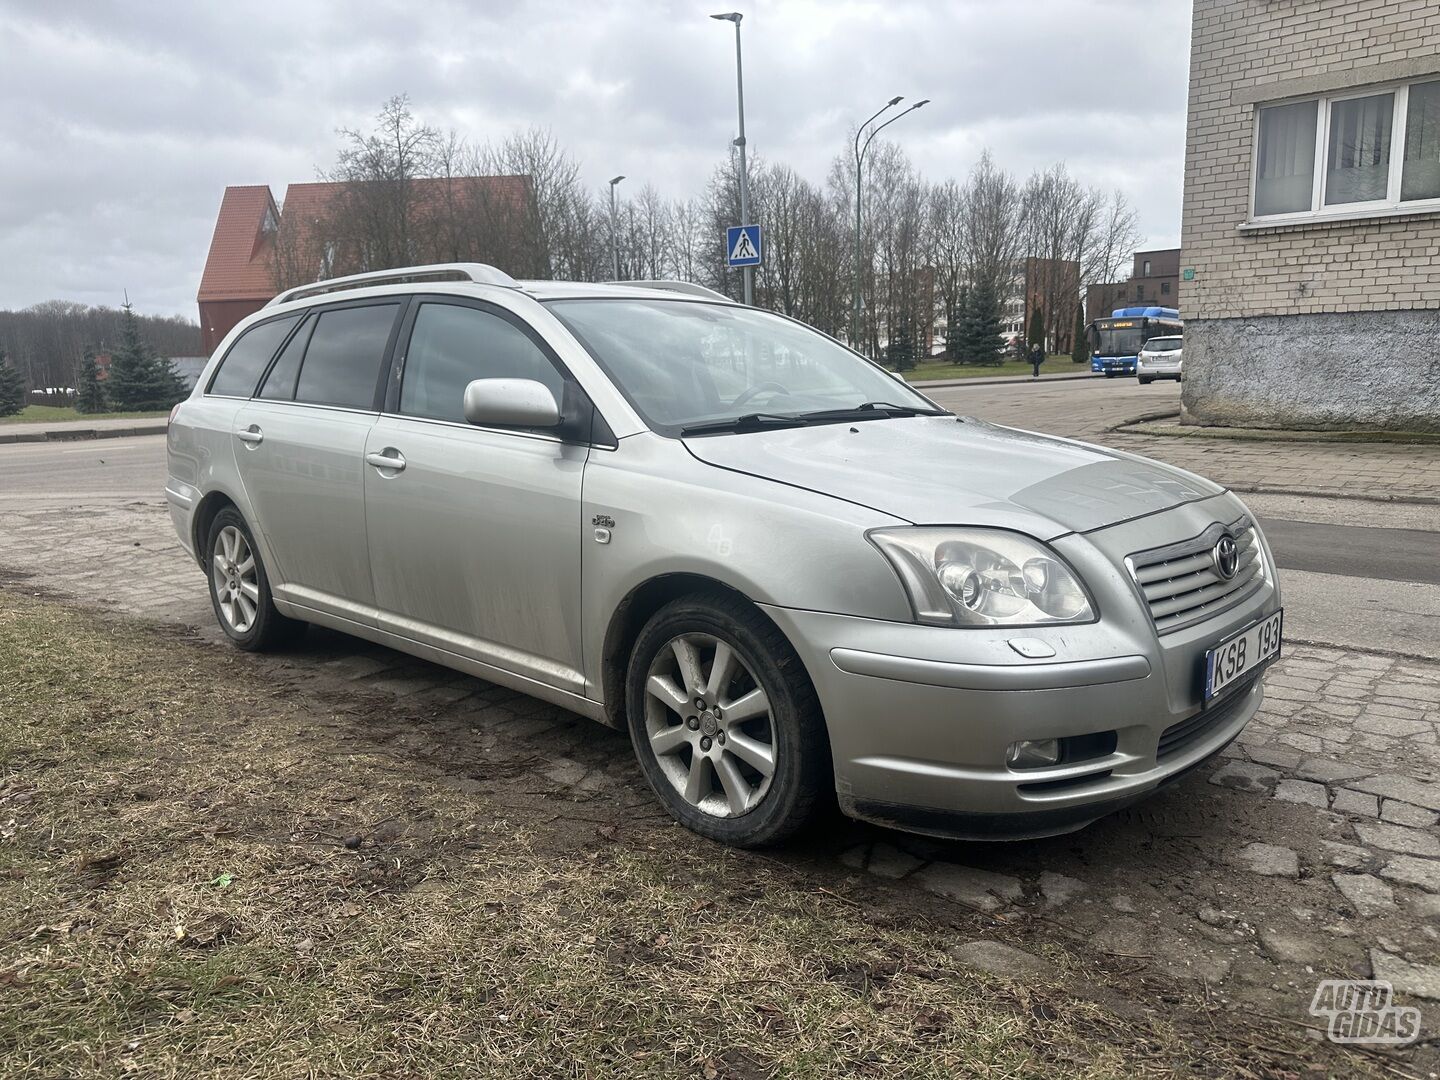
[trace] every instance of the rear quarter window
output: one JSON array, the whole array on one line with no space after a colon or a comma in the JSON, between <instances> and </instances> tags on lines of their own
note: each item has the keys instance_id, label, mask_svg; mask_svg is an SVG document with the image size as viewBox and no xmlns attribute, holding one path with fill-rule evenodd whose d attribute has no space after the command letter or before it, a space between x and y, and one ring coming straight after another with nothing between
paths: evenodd
<instances>
[{"instance_id":1,"label":"rear quarter window","mask_svg":"<svg viewBox=\"0 0 1440 1080\"><path fill-rule=\"evenodd\" d=\"M287 334L299 319L298 314L257 324L245 331L227 351L209 385L207 392L211 394L249 398L255 391L257 382Z\"/></svg>"}]
</instances>

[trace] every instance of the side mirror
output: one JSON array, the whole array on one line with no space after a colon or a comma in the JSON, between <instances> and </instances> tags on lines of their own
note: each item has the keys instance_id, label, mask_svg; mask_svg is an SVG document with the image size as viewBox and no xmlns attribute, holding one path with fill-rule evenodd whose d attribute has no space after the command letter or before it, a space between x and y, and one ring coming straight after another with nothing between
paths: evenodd
<instances>
[{"instance_id":1,"label":"side mirror","mask_svg":"<svg viewBox=\"0 0 1440 1080\"><path fill-rule=\"evenodd\" d=\"M464 389L463 414L467 422L478 426L552 428L561 424L560 408L550 390L543 384L534 380L502 378L473 380Z\"/></svg>"}]
</instances>

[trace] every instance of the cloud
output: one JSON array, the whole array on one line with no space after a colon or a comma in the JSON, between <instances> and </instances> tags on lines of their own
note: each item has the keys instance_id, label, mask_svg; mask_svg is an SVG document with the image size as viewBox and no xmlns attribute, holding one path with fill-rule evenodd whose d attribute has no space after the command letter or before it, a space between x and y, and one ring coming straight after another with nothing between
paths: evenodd
<instances>
[{"instance_id":1,"label":"cloud","mask_svg":"<svg viewBox=\"0 0 1440 1080\"><path fill-rule=\"evenodd\" d=\"M110 0L41 5L0 0L0 252L0 309L54 298L115 303L126 288L143 310L190 316L221 193L226 184L269 183L277 192L333 163L339 127L365 127L386 98L405 91L422 119L480 142L535 124L551 129L597 187L617 172L674 198L701 191L735 131L733 28L692 0L507 0L427 2L183 4ZM1179 236L1189 5L1120 0L953 0L944 4L919 0L744 0L747 135L754 153L822 182L853 125L896 93L933 102L890 131L930 180L963 175L987 146L1001 165L1022 175L1061 159L1081 181L1127 193L1153 246L1174 244Z\"/></svg>"}]
</instances>

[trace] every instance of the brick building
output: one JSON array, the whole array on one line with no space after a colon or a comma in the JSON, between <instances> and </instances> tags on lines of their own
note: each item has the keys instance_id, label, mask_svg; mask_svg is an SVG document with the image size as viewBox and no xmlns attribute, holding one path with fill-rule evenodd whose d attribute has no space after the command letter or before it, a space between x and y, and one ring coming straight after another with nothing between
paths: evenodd
<instances>
[{"instance_id":1,"label":"brick building","mask_svg":"<svg viewBox=\"0 0 1440 1080\"><path fill-rule=\"evenodd\" d=\"M1086 288L1086 322L1108 316L1117 308L1133 306L1157 306L1174 308L1178 306L1180 248L1134 252L1131 278L1125 282L1093 283Z\"/></svg>"},{"instance_id":2,"label":"brick building","mask_svg":"<svg viewBox=\"0 0 1440 1080\"><path fill-rule=\"evenodd\" d=\"M1192 422L1276 426L1440 430L1440 161L1440 3L1424 0L1194 0L1179 305L1186 322L1185 420Z\"/></svg>"},{"instance_id":3,"label":"brick building","mask_svg":"<svg viewBox=\"0 0 1440 1080\"><path fill-rule=\"evenodd\" d=\"M377 267L362 265L359 251L337 252L325 238L325 226L342 195L343 184L314 182L287 185L283 208L277 205L268 185L229 186L225 189L197 297L204 350L211 353L232 327L277 295L280 278L287 277L294 284ZM489 209L523 207L531 197L530 178L522 176L422 178L411 182L418 234L427 234L426 225L444 213L464 212L467 205L484 202ZM454 256L428 241L414 261L456 261ZM283 273L276 264L283 245ZM429 241L437 230L428 229Z\"/></svg>"}]
</instances>

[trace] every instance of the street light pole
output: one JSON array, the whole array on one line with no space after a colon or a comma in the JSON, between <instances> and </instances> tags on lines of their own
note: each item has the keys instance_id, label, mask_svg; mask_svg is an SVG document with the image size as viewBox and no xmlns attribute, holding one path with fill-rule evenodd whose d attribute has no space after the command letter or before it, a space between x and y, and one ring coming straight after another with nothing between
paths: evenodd
<instances>
[{"instance_id":1,"label":"street light pole","mask_svg":"<svg viewBox=\"0 0 1440 1080\"><path fill-rule=\"evenodd\" d=\"M921 100L874 129L861 145L860 139L866 127L890 108L902 101L904 96L896 96L863 123L857 131L854 143L856 171L855 226L855 243L852 296L852 319L851 344L858 349L861 329L862 292L861 259L862 194L863 190L863 160L871 143L881 130L905 116L929 103L930 99Z\"/></svg>"},{"instance_id":2,"label":"street light pole","mask_svg":"<svg viewBox=\"0 0 1440 1080\"><path fill-rule=\"evenodd\" d=\"M739 188L741 225L752 224L749 214L748 173L746 161L746 142L744 116L743 73L740 26L743 15L738 12L711 15L712 19L733 22L735 30L738 118L738 137L733 144L739 148ZM743 300L746 305L753 305L753 289L752 266L742 267L743 291Z\"/></svg>"},{"instance_id":3,"label":"street light pole","mask_svg":"<svg viewBox=\"0 0 1440 1080\"><path fill-rule=\"evenodd\" d=\"M610 190L610 210L612 242L613 280L619 281L621 276L618 237L618 224L616 204L616 190L618 183L625 179L625 175L619 175L609 180Z\"/></svg>"}]
</instances>

